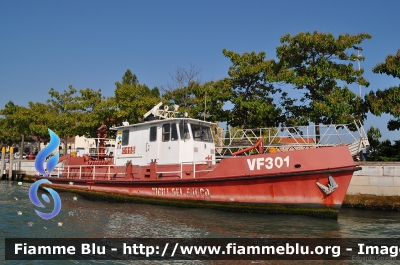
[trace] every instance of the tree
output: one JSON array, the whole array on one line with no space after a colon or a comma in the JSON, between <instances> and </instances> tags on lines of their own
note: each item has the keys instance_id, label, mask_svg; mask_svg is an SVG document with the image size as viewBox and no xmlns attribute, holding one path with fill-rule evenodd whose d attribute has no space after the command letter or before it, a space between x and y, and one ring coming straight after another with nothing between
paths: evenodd
<instances>
[{"instance_id":1,"label":"tree","mask_svg":"<svg viewBox=\"0 0 400 265\"><path fill-rule=\"evenodd\" d=\"M0 114L4 116L1 124L3 128L2 129L2 135L1 140L8 145L11 145L16 142L21 141L21 148L23 153L24 139L25 135L29 136L31 131L29 126L31 122L31 114L28 108L16 105L10 100L1 111Z\"/></svg>"},{"instance_id":2,"label":"tree","mask_svg":"<svg viewBox=\"0 0 400 265\"><path fill-rule=\"evenodd\" d=\"M377 152L379 147L380 141L379 139L382 137L381 133L379 129L380 128L375 128L374 126L370 126L369 130L367 131L367 135L370 146L369 145L369 150L372 152Z\"/></svg>"},{"instance_id":3,"label":"tree","mask_svg":"<svg viewBox=\"0 0 400 265\"><path fill-rule=\"evenodd\" d=\"M113 137L115 132L108 129L114 126L121 124L115 120L117 109L114 97L107 97L109 98L102 97L101 101L97 102L90 114L93 125L88 131L87 136L97 138L97 129L103 124L107 126L108 132L109 137Z\"/></svg>"},{"instance_id":4,"label":"tree","mask_svg":"<svg viewBox=\"0 0 400 265\"><path fill-rule=\"evenodd\" d=\"M171 77L173 84L168 84L166 88L162 87L164 94L163 96L168 100L172 101L179 106L184 109L188 109L194 96L194 92L193 89L201 85L201 81L199 77L201 70L197 68L194 64L190 64L189 70L182 67L178 67L175 72L175 75Z\"/></svg>"},{"instance_id":5,"label":"tree","mask_svg":"<svg viewBox=\"0 0 400 265\"><path fill-rule=\"evenodd\" d=\"M376 93L372 92L372 91L367 95L365 97L370 109L373 114L379 116L383 113L391 114L395 119L391 119L388 123L387 128L392 131L395 130L400 130L400 90L399 86L394 86L384 90L377 90ZM391 75L395 78L400 78L400 48L396 55L388 55L384 63L379 63L371 70L375 73Z\"/></svg>"},{"instance_id":6,"label":"tree","mask_svg":"<svg viewBox=\"0 0 400 265\"><path fill-rule=\"evenodd\" d=\"M243 126L246 128L272 126L277 126L281 120L282 108L275 104L274 99L275 94L282 92L280 88L275 87L265 79L266 73L271 67L271 61L266 61L264 51L257 54L255 52L249 53L246 52L241 55L224 49L223 54L232 61L232 66L229 67L230 85L232 92L229 99L234 105L229 118L229 124L232 126Z\"/></svg>"},{"instance_id":7,"label":"tree","mask_svg":"<svg viewBox=\"0 0 400 265\"><path fill-rule=\"evenodd\" d=\"M180 111L188 113L189 117L201 119L214 122L221 121L226 121L228 116L228 111L222 109L229 97L230 89L223 80L218 81L210 81L203 84L194 81L184 87L165 92L163 98L171 104L175 104L180 106Z\"/></svg>"},{"instance_id":8,"label":"tree","mask_svg":"<svg viewBox=\"0 0 400 265\"><path fill-rule=\"evenodd\" d=\"M122 84L127 85L134 85L139 83L139 82L136 75L132 73L128 68L127 70L122 78Z\"/></svg>"},{"instance_id":9,"label":"tree","mask_svg":"<svg viewBox=\"0 0 400 265\"><path fill-rule=\"evenodd\" d=\"M56 114L57 118L49 123L49 127L54 131L61 137L71 136L75 136L76 131L74 126L77 121L76 113L77 109L76 94L78 91L71 86L70 85L68 90L64 90L62 94L53 88L50 89L49 93L50 97L47 101L51 107L53 112Z\"/></svg>"},{"instance_id":10,"label":"tree","mask_svg":"<svg viewBox=\"0 0 400 265\"><path fill-rule=\"evenodd\" d=\"M103 124L111 125L113 122L112 116L113 116L115 112L114 100L103 97L100 89L96 91L89 88L79 90L79 92L71 86L69 86L69 90L64 90L64 92L60 93L51 88L49 93L51 97L48 101L51 112L56 115L50 123L49 128L54 128L55 133L60 133L59 137L74 137L76 136L97 137L97 129Z\"/></svg>"},{"instance_id":11,"label":"tree","mask_svg":"<svg viewBox=\"0 0 400 265\"><path fill-rule=\"evenodd\" d=\"M378 151L376 154L372 153L372 157L371 158L375 161L400 161L400 141L395 141L395 142L394 146L389 139L386 139L379 144Z\"/></svg>"},{"instance_id":12,"label":"tree","mask_svg":"<svg viewBox=\"0 0 400 265\"><path fill-rule=\"evenodd\" d=\"M77 135L75 125L78 119L77 115L77 111L76 92L78 91L71 86L69 86L69 90L64 90L64 92L60 93L53 88L49 90L50 97L47 101L51 108L53 112L56 116L54 120L49 121L48 126L51 129L62 139L64 138L64 150L67 150L68 146L68 137L72 137Z\"/></svg>"},{"instance_id":13,"label":"tree","mask_svg":"<svg viewBox=\"0 0 400 265\"><path fill-rule=\"evenodd\" d=\"M1 151L3 147L8 146L10 144L9 141L8 132L6 131L7 127L5 118L0 118L0 129L2 133L0 135L0 151Z\"/></svg>"},{"instance_id":14,"label":"tree","mask_svg":"<svg viewBox=\"0 0 400 265\"><path fill-rule=\"evenodd\" d=\"M110 114L110 105L106 98L102 96L100 89L96 91L89 88L79 91L80 95L75 98L77 105L76 110L78 118L75 126L76 131L76 135L79 135L89 137L97 137L97 130L102 124L106 124L109 122Z\"/></svg>"},{"instance_id":15,"label":"tree","mask_svg":"<svg viewBox=\"0 0 400 265\"><path fill-rule=\"evenodd\" d=\"M20 140L21 141L20 148L20 152L24 152L25 138L27 137L36 136L37 142L49 141L49 137L47 129L47 125L55 120L55 114L52 113L48 104L28 102L29 107L24 107L16 105L11 101L6 104L6 105L2 112L5 118L3 123L5 127L3 131L9 138L9 143L14 143Z\"/></svg>"},{"instance_id":16,"label":"tree","mask_svg":"<svg viewBox=\"0 0 400 265\"><path fill-rule=\"evenodd\" d=\"M113 116L115 123L120 124L124 121L127 121L131 123L136 123L141 121L144 114L160 102L159 92L158 88L154 88L151 90L144 84L139 84L135 74L133 79L128 78L131 76L130 70L127 70L123 78L123 83L117 82L116 83L115 95L110 101L114 107ZM137 80L130 82L125 80Z\"/></svg>"},{"instance_id":17,"label":"tree","mask_svg":"<svg viewBox=\"0 0 400 265\"><path fill-rule=\"evenodd\" d=\"M280 38L281 45L276 50L279 61L271 66L274 71L269 71L267 80L277 82L283 82L303 92L303 96L299 99L300 104L289 108L292 118L288 120L297 124L292 125L306 125L310 122L316 124L317 142L319 138L319 124L344 123L350 123L355 119L362 121L366 118L367 109L364 101L351 91L344 84L358 83L363 86L369 86L369 82L362 77L364 69L356 70L351 62L358 59L363 61L365 57L359 57L355 54L348 54L347 50L367 39L372 37L367 34L350 35L346 34L341 34L336 38L331 34L322 33L315 31L302 33L293 36L287 34Z\"/></svg>"},{"instance_id":18,"label":"tree","mask_svg":"<svg viewBox=\"0 0 400 265\"><path fill-rule=\"evenodd\" d=\"M36 102L29 102L29 126L30 136L36 136L38 142L49 142L50 138L48 131L48 125L53 123L57 118L56 114L52 110L51 106L49 104ZM39 146L40 148L40 143Z\"/></svg>"},{"instance_id":19,"label":"tree","mask_svg":"<svg viewBox=\"0 0 400 265\"><path fill-rule=\"evenodd\" d=\"M202 82L199 76L201 70L191 63L190 68L187 69L180 67L176 69L175 76L171 76L173 83L172 85L168 85L167 88L163 88L164 92L163 97L170 104L177 104L180 108L180 112L188 112L189 117L201 119L214 122L221 121L226 121L228 117L228 111L222 109L229 97L230 93L230 88L225 80Z\"/></svg>"},{"instance_id":20,"label":"tree","mask_svg":"<svg viewBox=\"0 0 400 265\"><path fill-rule=\"evenodd\" d=\"M400 140L394 141L393 145L390 140L387 139L381 142L380 139L382 135L381 134L379 128L374 128L376 127L371 126L367 133L368 139L370 144L368 158L367 156L368 161L400 161Z\"/></svg>"}]
</instances>

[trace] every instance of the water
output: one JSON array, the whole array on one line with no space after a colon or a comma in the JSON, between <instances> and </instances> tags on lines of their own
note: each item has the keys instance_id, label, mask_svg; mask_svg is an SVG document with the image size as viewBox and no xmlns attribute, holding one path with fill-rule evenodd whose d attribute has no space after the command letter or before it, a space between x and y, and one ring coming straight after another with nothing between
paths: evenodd
<instances>
[{"instance_id":1,"label":"water","mask_svg":"<svg viewBox=\"0 0 400 265\"><path fill-rule=\"evenodd\" d=\"M400 238L400 213L396 212L372 211L353 209L342 209L338 220L322 219L298 215L282 215L237 213L208 209L183 208L145 204L125 203L111 203L99 201L91 201L73 193L59 192L62 202L62 210L57 216L49 220L45 220L36 215L33 209L38 209L29 200L28 192L31 184L8 181L0 181L0 264L54 264L54 261L4 261L5 238L13 237L30 238L115 238L141 237L150 238L201 238L205 237L218 238L258 238L263 237L292 238L307 238L311 237L320 238L380 238L385 237ZM154 261L145 262L141 261L134 262L120 261L94 261L78 260L76 261L57 261L57 264L152 264L158 263ZM167 264L252 264L252 261L180 261L171 261ZM285 264L290 263L303 264L307 262L283 261L260 261L261 264ZM350 261L310 261L306 263L331 264L354 263ZM378 264L393 264L394 263L382 262ZM157 262L162 265L167 262ZM58 226L61 221L63 226Z\"/></svg>"}]
</instances>

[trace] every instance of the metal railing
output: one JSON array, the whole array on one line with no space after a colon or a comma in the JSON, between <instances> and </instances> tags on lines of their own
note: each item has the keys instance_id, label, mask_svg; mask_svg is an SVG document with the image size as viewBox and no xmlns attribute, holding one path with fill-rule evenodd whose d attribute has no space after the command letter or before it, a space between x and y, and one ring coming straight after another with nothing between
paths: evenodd
<instances>
[{"instance_id":1,"label":"metal railing","mask_svg":"<svg viewBox=\"0 0 400 265\"><path fill-rule=\"evenodd\" d=\"M87 178L89 177L94 180L98 178L98 176L96 176L96 172L100 175L106 175L108 180L109 180L111 179L111 175L124 175L127 173L123 172L121 173L111 172L111 167L115 167L115 165L82 165L64 166L60 167L56 167L53 171L53 172L57 172L57 174L51 174L51 176L57 176L57 178L62 178L64 174L66 174L66 178L73 178L82 179L82 177ZM107 172L100 171L99 168L104 168L107 167ZM93 169L91 172L89 172L81 169L86 168ZM72 176L70 175L75 174Z\"/></svg>"},{"instance_id":2,"label":"metal railing","mask_svg":"<svg viewBox=\"0 0 400 265\"><path fill-rule=\"evenodd\" d=\"M210 172L213 170L196 170L196 165L201 165L210 164L210 166L213 161L217 162L221 160L220 159L214 160L196 161L182 162L179 164L180 168L180 170L162 171L157 171L156 174L169 174L178 173L181 179L183 178L184 164L191 164L193 165L192 170L193 174L193 178L196 178L196 171L197 173L206 172ZM163 164L161 165L175 165L177 164Z\"/></svg>"},{"instance_id":3,"label":"metal railing","mask_svg":"<svg viewBox=\"0 0 400 265\"><path fill-rule=\"evenodd\" d=\"M234 128L229 130L225 130L215 135L216 151L216 157L221 158L229 155L234 152L239 151L254 145L260 137L264 137L264 146L263 153L267 152L269 148L275 148L278 152L283 151L305 149L318 147L344 145L349 146L349 151L354 155L368 148L369 144L367 136L361 123L356 121L352 124L342 124L320 125L286 127L268 128L248 129ZM319 129L319 134L316 133L316 129ZM258 153L258 150L252 151Z\"/></svg>"},{"instance_id":4,"label":"metal railing","mask_svg":"<svg viewBox=\"0 0 400 265\"><path fill-rule=\"evenodd\" d=\"M56 167L51 175L53 177L61 178L92 179L94 180L100 177L95 175L106 176L109 181L111 176L126 175L125 172L116 173L118 172L111 172L111 167L114 167L116 165L74 165L72 166L68 166ZM203 172L211 172L212 170L203 169L201 170L196 170L196 165L205 165L210 164L214 161L220 161L218 160L208 160L204 161L200 161L182 162L178 164L162 164L159 166L171 165L175 165L179 166L179 170L156 171L156 175L163 174L172 174L176 173L181 180L183 177L183 173L188 170L183 166L186 164L192 165L193 178L196 178L196 174ZM100 168L104 169L104 167L107 167L107 172L101 171L98 169ZM90 172L82 170L84 168L88 168L92 170Z\"/></svg>"}]
</instances>

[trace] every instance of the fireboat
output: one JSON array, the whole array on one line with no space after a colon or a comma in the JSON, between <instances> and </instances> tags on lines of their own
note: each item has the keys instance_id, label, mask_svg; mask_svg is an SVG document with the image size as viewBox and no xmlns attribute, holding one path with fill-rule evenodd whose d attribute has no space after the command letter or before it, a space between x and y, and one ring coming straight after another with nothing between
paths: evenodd
<instances>
[{"instance_id":1,"label":"fireboat","mask_svg":"<svg viewBox=\"0 0 400 265\"><path fill-rule=\"evenodd\" d=\"M56 189L79 193L89 197L106 197L121 201L129 201L191 207L205 207L235 211L271 213L294 213L322 217L337 218L346 193L354 172L362 168L353 161L353 155L369 145L361 126L356 126L361 137L347 144L340 142L328 144L321 141L325 138L332 138L332 131L336 132L340 129L346 128L345 125L328 125L324 130L321 126L319 138L309 136L312 129L286 128L267 128L260 130L241 129L227 139L222 138L225 134L211 122L192 118L179 114L177 105L171 108L160 103L143 116L144 122L133 124L125 122L120 126L110 128L116 131L116 139L107 139L107 128L104 124L98 129L97 152L81 156L65 155L60 158L57 170L48 176L39 175L35 176L37 180L45 178L51 182L48 186ZM338 133L339 139L343 139L342 133Z\"/></svg>"}]
</instances>

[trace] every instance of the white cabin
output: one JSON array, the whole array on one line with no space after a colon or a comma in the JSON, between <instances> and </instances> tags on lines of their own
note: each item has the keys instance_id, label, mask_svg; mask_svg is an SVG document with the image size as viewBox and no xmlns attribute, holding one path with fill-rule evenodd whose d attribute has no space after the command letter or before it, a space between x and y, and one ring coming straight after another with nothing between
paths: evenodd
<instances>
[{"instance_id":1,"label":"white cabin","mask_svg":"<svg viewBox=\"0 0 400 265\"><path fill-rule=\"evenodd\" d=\"M212 135L211 130L212 123L195 119L187 118L178 118L154 115L150 121L129 125L126 121L123 126L115 127L112 129L117 130L116 143L114 155L114 161L115 165L120 166L124 165L131 161L133 165L148 165L152 160L160 164L202 163L208 163L215 164L215 146ZM150 115L145 114L145 118Z\"/></svg>"}]
</instances>

